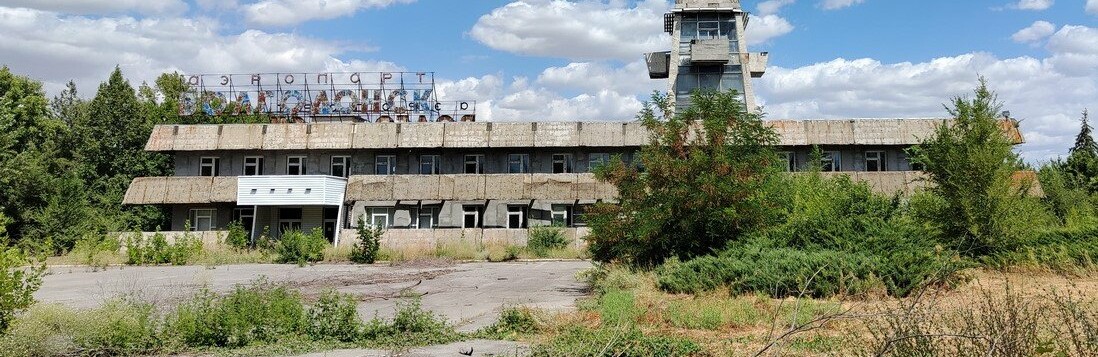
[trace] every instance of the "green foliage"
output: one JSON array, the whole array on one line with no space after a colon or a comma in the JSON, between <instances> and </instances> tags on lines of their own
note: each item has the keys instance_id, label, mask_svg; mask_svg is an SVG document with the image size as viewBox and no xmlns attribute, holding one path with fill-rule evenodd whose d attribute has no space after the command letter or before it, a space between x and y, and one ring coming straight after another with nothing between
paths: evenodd
<instances>
[{"instance_id":1,"label":"green foliage","mask_svg":"<svg viewBox=\"0 0 1098 357\"><path fill-rule=\"evenodd\" d=\"M42 283L42 278L45 273L45 265L28 262L19 250L11 248L4 248L0 253L0 333L6 331L19 312L23 311L34 302L33 294L39 289ZM28 268L23 265L28 263L32 265Z\"/></svg>"},{"instance_id":2,"label":"green foliage","mask_svg":"<svg viewBox=\"0 0 1098 357\"><path fill-rule=\"evenodd\" d=\"M228 233L225 239L225 243L232 248L239 250L244 250L251 247L250 237L248 235L242 223L238 221L233 221L228 226Z\"/></svg>"},{"instance_id":3,"label":"green foliage","mask_svg":"<svg viewBox=\"0 0 1098 357\"><path fill-rule=\"evenodd\" d=\"M108 302L102 307L82 313L76 318L84 323L73 326L73 342L78 349L82 350L85 355L95 356L142 355L156 350L159 343L157 332L160 323L154 313L154 308L152 304L123 300L113 300Z\"/></svg>"},{"instance_id":4,"label":"green foliage","mask_svg":"<svg viewBox=\"0 0 1098 357\"><path fill-rule=\"evenodd\" d=\"M277 244L276 250L279 255L278 262L283 264L292 263L302 266L306 264L322 261L324 258L324 250L329 244L328 240L324 237L323 232L319 229L315 229L309 234L305 234L299 231L293 231L285 232Z\"/></svg>"},{"instance_id":5,"label":"green foliage","mask_svg":"<svg viewBox=\"0 0 1098 357\"><path fill-rule=\"evenodd\" d=\"M105 235L93 234L87 234L76 242L70 253L78 257L80 263L91 266L100 266L104 265L105 256L111 255L119 251L121 247L121 241L117 238L109 237Z\"/></svg>"},{"instance_id":6,"label":"green foliage","mask_svg":"<svg viewBox=\"0 0 1098 357\"><path fill-rule=\"evenodd\" d=\"M220 297L209 291L204 291L195 296L192 300L180 306L166 321L165 335L171 336L184 346L203 347L239 347L258 342L272 342L283 336L304 330L307 323L305 308L298 293L281 286L276 286L260 281L249 287L239 286L226 296Z\"/></svg>"},{"instance_id":7,"label":"green foliage","mask_svg":"<svg viewBox=\"0 0 1098 357\"><path fill-rule=\"evenodd\" d=\"M915 162L923 164L932 184L930 190L942 199L944 204L933 215L933 221L937 223L951 246L966 256L977 257L998 251L1025 238L1033 222L1027 222L1025 214L1031 212L1018 212L1016 202L1025 195L1027 186L1015 183L1011 177L1020 169L1017 156L1012 150L1012 144L1005 136L998 120L1001 105L982 79L973 99L956 97L949 111L954 119L937 127L935 135L913 149Z\"/></svg>"},{"instance_id":8,"label":"green foliage","mask_svg":"<svg viewBox=\"0 0 1098 357\"><path fill-rule=\"evenodd\" d=\"M353 342L360 337L362 323L357 311L357 301L353 296L336 292L331 289L322 293L319 299L308 310L308 325L306 329L307 334L315 340L332 339L344 342Z\"/></svg>"},{"instance_id":9,"label":"green foliage","mask_svg":"<svg viewBox=\"0 0 1098 357\"><path fill-rule=\"evenodd\" d=\"M1098 268L1098 226L1091 226L1076 228L1071 227L1048 229L1037 234L1031 239L1007 250L997 252L991 255L981 258L981 262L989 266L1003 269L1013 267L1029 267L1049 269L1061 273L1083 273Z\"/></svg>"},{"instance_id":10,"label":"green foliage","mask_svg":"<svg viewBox=\"0 0 1098 357\"><path fill-rule=\"evenodd\" d=\"M539 317L536 311L532 309L524 307L511 307L506 308L501 311L499 320L495 323L478 331L478 335L488 338L505 340L514 339L519 336L532 334L538 331L540 327Z\"/></svg>"},{"instance_id":11,"label":"green foliage","mask_svg":"<svg viewBox=\"0 0 1098 357\"><path fill-rule=\"evenodd\" d=\"M200 238L190 233L188 224L185 231L182 235L175 237L174 242L170 243L165 235L158 231L148 238L141 232L134 232L125 236L126 258L126 264L133 265L157 265L162 264L185 265L195 260L203 252L203 244Z\"/></svg>"},{"instance_id":12,"label":"green foliage","mask_svg":"<svg viewBox=\"0 0 1098 357\"><path fill-rule=\"evenodd\" d=\"M529 250L539 257L544 257L548 255L550 251L566 248L569 242L561 227L549 226L537 226L529 228L527 247Z\"/></svg>"},{"instance_id":13,"label":"green foliage","mask_svg":"<svg viewBox=\"0 0 1098 357\"><path fill-rule=\"evenodd\" d=\"M620 203L596 205L587 215L591 231L588 240L593 258L599 261L618 260L640 266L656 266L668 257L689 258L708 253L738 239L745 233L774 221L777 213L768 196L777 184L777 155L773 148L778 135L755 114L749 113L734 92L697 92L693 98L693 105L687 109L674 111L672 102L666 95L656 94L638 116L651 135L649 143L642 148L633 165L627 165L618 158L598 170L598 178L616 185Z\"/></svg>"},{"instance_id":14,"label":"green foliage","mask_svg":"<svg viewBox=\"0 0 1098 357\"><path fill-rule=\"evenodd\" d=\"M371 226L366 223L365 218L361 217L358 220L357 236L358 240L353 246L349 257L352 262L360 264L373 264L376 260L381 247L380 240L384 232L383 228Z\"/></svg>"}]
</instances>

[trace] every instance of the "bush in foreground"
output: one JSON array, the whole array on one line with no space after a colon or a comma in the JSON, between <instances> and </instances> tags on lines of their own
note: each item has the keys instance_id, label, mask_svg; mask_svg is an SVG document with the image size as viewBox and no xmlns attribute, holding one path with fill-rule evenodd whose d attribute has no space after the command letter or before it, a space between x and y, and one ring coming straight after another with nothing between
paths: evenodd
<instances>
[{"instance_id":1,"label":"bush in foreground","mask_svg":"<svg viewBox=\"0 0 1098 357\"><path fill-rule=\"evenodd\" d=\"M398 303L398 310L393 320L373 319L364 323L357 312L354 296L329 291L322 294L317 302L308 305L298 291L261 281L249 286L239 286L224 297L205 291L163 315L157 313L151 304L125 299L112 301L97 309L75 310L57 305L40 305L32 308L15 320L8 334L0 335L0 350L7 356L55 356L78 355L98 356L188 354L195 352L205 353L223 351L233 355L260 346L285 346L284 350L301 350L293 346L335 346L378 348L402 347L451 342L460 336L442 318L422 309L416 301Z\"/></svg>"},{"instance_id":2,"label":"bush in foreground","mask_svg":"<svg viewBox=\"0 0 1098 357\"><path fill-rule=\"evenodd\" d=\"M275 249L279 255L278 263L292 263L300 265L322 261L324 258L324 250L328 247L329 243L320 229L314 229L311 233L307 234L297 231L284 232Z\"/></svg>"},{"instance_id":3,"label":"bush in foreground","mask_svg":"<svg viewBox=\"0 0 1098 357\"><path fill-rule=\"evenodd\" d=\"M38 290L42 283L42 278L45 273L45 264L33 265L29 268L24 268L24 264L29 263L20 251L14 248L5 248L0 253L0 333L6 331L18 313L28 308L34 301L33 294ZM0 238L4 233L0 230Z\"/></svg>"},{"instance_id":4,"label":"bush in foreground","mask_svg":"<svg viewBox=\"0 0 1098 357\"><path fill-rule=\"evenodd\" d=\"M354 263L363 264L373 264L377 259L380 249L380 240L384 232L381 227L375 227L368 225L364 217L360 217L358 221L357 236L358 240L352 248L349 259Z\"/></svg>"}]
</instances>

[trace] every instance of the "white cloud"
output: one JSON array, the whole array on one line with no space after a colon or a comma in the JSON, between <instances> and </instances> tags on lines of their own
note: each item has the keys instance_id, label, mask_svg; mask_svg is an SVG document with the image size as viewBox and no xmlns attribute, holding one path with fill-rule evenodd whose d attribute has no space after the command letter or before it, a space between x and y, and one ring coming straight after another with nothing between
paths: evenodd
<instances>
[{"instance_id":1,"label":"white cloud","mask_svg":"<svg viewBox=\"0 0 1098 357\"><path fill-rule=\"evenodd\" d=\"M543 70L536 80L537 84L556 90L572 91L576 90L594 93L606 89L621 93L635 93L641 95L647 94L654 90L667 91L667 82L663 80L649 80L647 66L643 60L638 60L617 68L602 62L593 62L571 63L563 67L551 67Z\"/></svg>"},{"instance_id":2,"label":"white cloud","mask_svg":"<svg viewBox=\"0 0 1098 357\"><path fill-rule=\"evenodd\" d=\"M665 50L671 41L663 31L662 14L669 10L669 3L663 0L647 0L638 2L634 7L630 7L623 1L613 1L607 2L596 0L566 1L560 0L519 0L496 9L480 18L470 31L471 36L478 41L494 49L523 55L559 57L577 60L606 59L636 59L646 52Z\"/></svg>"},{"instance_id":3,"label":"white cloud","mask_svg":"<svg viewBox=\"0 0 1098 357\"><path fill-rule=\"evenodd\" d=\"M1054 4L1054 0L1020 0L1016 3L1010 6L1017 9L1026 10L1045 10L1049 8Z\"/></svg>"},{"instance_id":4,"label":"white cloud","mask_svg":"<svg viewBox=\"0 0 1098 357\"><path fill-rule=\"evenodd\" d=\"M826 10L835 10L844 8L863 3L866 0L824 0L820 3L820 7Z\"/></svg>"},{"instance_id":5,"label":"white cloud","mask_svg":"<svg viewBox=\"0 0 1098 357\"><path fill-rule=\"evenodd\" d=\"M762 2L757 5L759 15L769 15L776 14L780 11L782 7L793 4L796 0L768 0Z\"/></svg>"},{"instance_id":6,"label":"white cloud","mask_svg":"<svg viewBox=\"0 0 1098 357\"><path fill-rule=\"evenodd\" d=\"M79 0L75 1L69 0L5 0L0 6L11 7L17 7L73 14L94 14L98 15L105 14L127 13L156 14L180 13L188 9L188 5L182 0Z\"/></svg>"},{"instance_id":7,"label":"white cloud","mask_svg":"<svg viewBox=\"0 0 1098 357\"><path fill-rule=\"evenodd\" d=\"M1098 0L1087 0L1086 4L1085 5L1085 11L1090 14L1094 15L1098 15Z\"/></svg>"},{"instance_id":8,"label":"white cloud","mask_svg":"<svg viewBox=\"0 0 1098 357\"><path fill-rule=\"evenodd\" d=\"M120 65L127 77L150 81L161 73L175 71L209 73L243 73L285 71L351 71L400 70L394 63L356 60L345 61L336 57L345 47L317 39L285 33L272 33L256 30L248 30L238 34L224 35L218 33L219 24L212 20L171 18L161 19L137 19L129 17L95 18L62 15L35 10L0 7L0 33L4 33L4 41L0 41L0 62L9 66L15 71L43 81L49 90L54 91L72 78L85 93L91 93L115 65Z\"/></svg>"},{"instance_id":9,"label":"white cloud","mask_svg":"<svg viewBox=\"0 0 1098 357\"><path fill-rule=\"evenodd\" d=\"M349 16L362 9L387 7L395 4L410 3L416 0L262 0L242 7L248 23L267 26L279 26L292 25L318 19L328 19Z\"/></svg>"},{"instance_id":10,"label":"white cloud","mask_svg":"<svg viewBox=\"0 0 1098 357\"><path fill-rule=\"evenodd\" d=\"M1017 32L1010 37L1016 42L1023 43L1034 43L1044 39L1056 32L1056 28L1054 24L1046 21L1035 21L1032 25Z\"/></svg>"},{"instance_id":11,"label":"white cloud","mask_svg":"<svg viewBox=\"0 0 1098 357\"><path fill-rule=\"evenodd\" d=\"M623 94L609 90L603 90L592 93L586 93L570 97L565 97L543 88L519 90L505 96L493 104L491 108L491 121L619 121L634 118L644 104L632 94Z\"/></svg>"},{"instance_id":12,"label":"white cloud","mask_svg":"<svg viewBox=\"0 0 1098 357\"><path fill-rule=\"evenodd\" d=\"M770 40L788 34L794 30L794 26L785 19L777 15L772 15L756 16L752 15L745 34L748 45L755 45L765 43Z\"/></svg>"},{"instance_id":13,"label":"white cloud","mask_svg":"<svg viewBox=\"0 0 1098 357\"><path fill-rule=\"evenodd\" d=\"M1022 119L1022 129L1029 142L1019 148L1029 162L1040 162L1065 153L1077 129L1078 114L1084 107L1098 108L1098 29L1081 26L1065 26L1051 36L1047 48L1052 54L1046 58L1021 57L1002 59L986 53L971 53L918 63L885 63L872 59L839 59L798 68L770 67L766 76L755 82L758 94L771 119L845 118L850 117L941 117L947 115L941 106L953 96L970 94L979 76L985 76L1013 116Z\"/></svg>"}]
</instances>

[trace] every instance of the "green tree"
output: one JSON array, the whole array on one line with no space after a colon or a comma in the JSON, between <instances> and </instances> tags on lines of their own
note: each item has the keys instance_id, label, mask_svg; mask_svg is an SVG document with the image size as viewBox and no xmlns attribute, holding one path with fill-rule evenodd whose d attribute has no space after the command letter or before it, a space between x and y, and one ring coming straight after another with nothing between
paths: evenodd
<instances>
[{"instance_id":1,"label":"green tree","mask_svg":"<svg viewBox=\"0 0 1098 357\"><path fill-rule=\"evenodd\" d=\"M34 303L33 294L40 287L45 270L44 264L34 264L29 268L24 267L28 262L19 250L14 248L0 247L0 333L6 332L16 314L24 310ZM0 241L8 241L4 224L10 220L0 212Z\"/></svg>"},{"instance_id":2,"label":"green tree","mask_svg":"<svg viewBox=\"0 0 1098 357\"><path fill-rule=\"evenodd\" d=\"M986 81L981 78L974 98L960 97L954 98L951 108L947 108L952 118L938 127L934 135L912 150L915 155L915 161L923 165L933 185L930 190L944 201L930 219L944 232L944 239L964 255L981 256L1004 248L1020 240L1027 230L1019 225L1027 219L1013 214L1017 203L1025 194L1026 186L1013 182L1012 176L1020 167L1018 158L1000 126L998 116L1002 107L995 95L988 89Z\"/></svg>"},{"instance_id":3,"label":"green tree","mask_svg":"<svg viewBox=\"0 0 1098 357\"><path fill-rule=\"evenodd\" d=\"M145 143L158 119L138 98L133 88L124 78L120 69L116 67L107 81L101 84L94 99L89 103L87 116L78 120L76 126L81 144L77 151L77 158L87 167L88 189L92 192L91 203L113 218L116 225L109 229L120 229L134 227L149 230L156 226L165 224L166 215L163 210L155 207L122 207L121 202L127 188L133 178L143 176L163 176L169 172L170 160L166 155L144 151Z\"/></svg>"},{"instance_id":4,"label":"green tree","mask_svg":"<svg viewBox=\"0 0 1098 357\"><path fill-rule=\"evenodd\" d=\"M363 216L360 216L358 220L357 236L358 240L354 245L350 254L350 261L361 264L372 264L376 261L380 248L380 240L384 232L382 228L373 226L368 224Z\"/></svg>"},{"instance_id":5,"label":"green tree","mask_svg":"<svg viewBox=\"0 0 1098 357\"><path fill-rule=\"evenodd\" d=\"M1060 164L1063 174L1066 175L1067 183L1070 187L1085 189L1088 193L1098 193L1098 145L1095 141L1092 134L1093 129L1088 122L1088 112L1084 110L1081 120L1081 127L1074 144L1066 161Z\"/></svg>"},{"instance_id":6,"label":"green tree","mask_svg":"<svg viewBox=\"0 0 1098 357\"><path fill-rule=\"evenodd\" d=\"M641 266L654 266L671 257L688 258L712 252L739 238L743 234L773 221L777 216L778 207L768 196L780 180L778 157L773 148L779 137L758 115L747 111L736 92L699 92L694 94L691 107L675 110L668 96L656 93L638 117L650 133L649 142L635 159L637 165L626 165L619 157L597 171L598 178L617 185L620 203L596 205L588 218L592 230L588 239L593 257L601 261L619 260Z\"/></svg>"}]
</instances>

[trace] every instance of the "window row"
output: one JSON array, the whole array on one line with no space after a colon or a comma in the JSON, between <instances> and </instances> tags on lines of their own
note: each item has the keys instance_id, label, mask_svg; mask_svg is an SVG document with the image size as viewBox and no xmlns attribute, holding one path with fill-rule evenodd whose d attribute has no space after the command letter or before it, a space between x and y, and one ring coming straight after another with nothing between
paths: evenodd
<instances>
[{"instance_id":1,"label":"window row","mask_svg":"<svg viewBox=\"0 0 1098 357\"><path fill-rule=\"evenodd\" d=\"M878 172L895 170L888 165L884 151L866 151L863 156L863 171L870 172ZM823 172L833 172L842 171L842 156L840 152L834 151L822 151L820 159L820 170ZM784 169L789 172L801 171L801 166L798 161L796 153L790 152L780 152L785 162ZM919 170L919 164L908 162L912 170Z\"/></svg>"},{"instance_id":2,"label":"window row","mask_svg":"<svg viewBox=\"0 0 1098 357\"><path fill-rule=\"evenodd\" d=\"M554 226L569 227L584 225L582 205L578 210L570 205L552 205L549 223ZM441 207L421 207L411 213L412 222L410 227L421 229L429 229L440 228L439 217ZM503 227L510 229L522 229L529 228L529 216L530 208L526 205L507 205L506 220ZM375 208L367 208L363 218L370 226L384 228L394 228L393 218L395 209L391 208L377 207ZM486 207L482 205L462 205L462 213L460 221L460 228L483 228Z\"/></svg>"},{"instance_id":3,"label":"window row","mask_svg":"<svg viewBox=\"0 0 1098 357\"><path fill-rule=\"evenodd\" d=\"M373 175L392 175L397 173L397 155L377 155L374 160ZM442 163L440 155L420 155L418 173L424 175L431 175L442 174ZM352 174L351 156L331 156L329 175L339 177L348 177ZM507 173L530 173L530 154L508 154ZM480 154L464 155L463 174L485 174L485 155ZM573 154L552 154L552 173L575 173ZM264 171L264 156L246 156L244 160L242 176L260 176ZM308 171L308 161L306 156L291 156L287 158L285 175L305 175ZM220 157L201 157L200 162L200 176L209 177L220 176ZM610 162L610 153L594 153L589 155L589 168L593 169Z\"/></svg>"}]
</instances>

